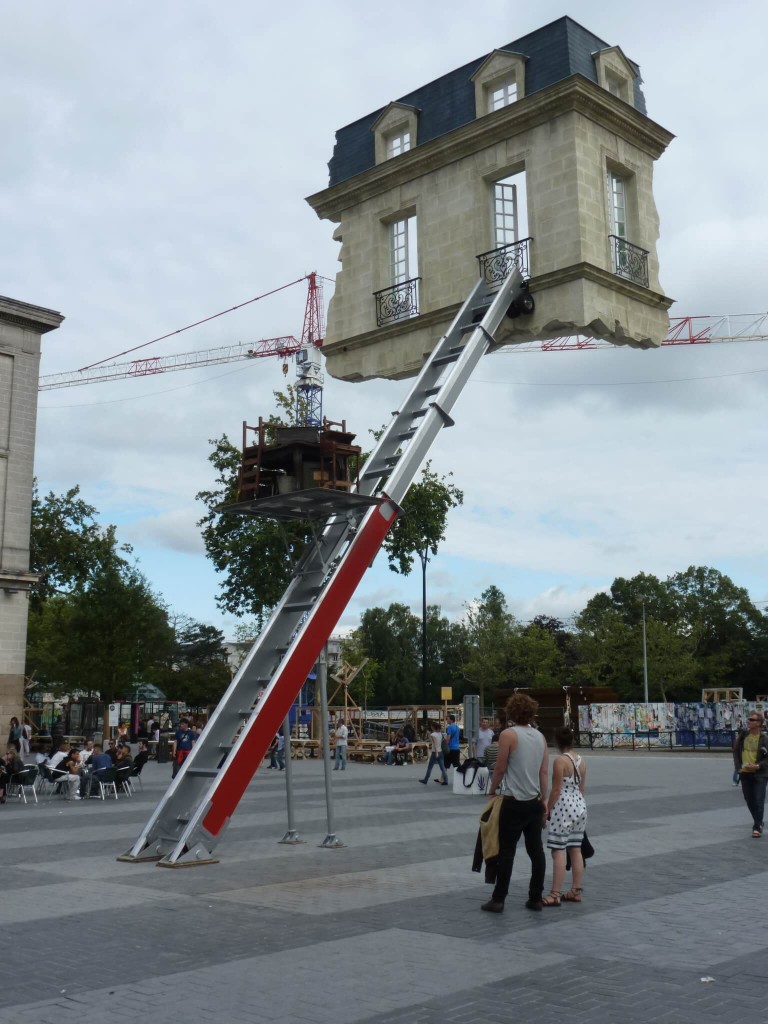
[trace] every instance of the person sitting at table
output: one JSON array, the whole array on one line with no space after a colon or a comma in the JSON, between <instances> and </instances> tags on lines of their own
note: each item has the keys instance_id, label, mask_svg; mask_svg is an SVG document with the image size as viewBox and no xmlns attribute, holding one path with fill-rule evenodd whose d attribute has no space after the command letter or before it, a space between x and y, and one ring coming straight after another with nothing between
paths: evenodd
<instances>
[{"instance_id":1,"label":"person sitting at table","mask_svg":"<svg viewBox=\"0 0 768 1024\"><path fill-rule=\"evenodd\" d=\"M7 788L17 775L22 771L24 767L23 763L18 755L15 745L11 744L8 747L5 755L0 763L0 804L6 803L6 794Z\"/></svg>"},{"instance_id":2,"label":"person sitting at table","mask_svg":"<svg viewBox=\"0 0 768 1024\"><path fill-rule=\"evenodd\" d=\"M92 787L94 781L102 781L106 770L112 766L112 761L108 754L105 753L101 745L95 744L87 767L81 771L81 796L86 796L91 795Z\"/></svg>"},{"instance_id":3,"label":"person sitting at table","mask_svg":"<svg viewBox=\"0 0 768 1024\"><path fill-rule=\"evenodd\" d=\"M81 767L87 765L90 761L93 754L94 745L92 740L87 740L78 755L79 762Z\"/></svg>"},{"instance_id":4,"label":"person sitting at table","mask_svg":"<svg viewBox=\"0 0 768 1024\"><path fill-rule=\"evenodd\" d=\"M401 729L396 736L394 744L386 753L386 764L391 765L393 764L402 766L407 763L408 755L412 748L412 745Z\"/></svg>"},{"instance_id":5,"label":"person sitting at table","mask_svg":"<svg viewBox=\"0 0 768 1024\"><path fill-rule=\"evenodd\" d=\"M128 767L132 767L133 761L129 746L124 744L118 748L116 766L118 769Z\"/></svg>"},{"instance_id":6,"label":"person sitting at table","mask_svg":"<svg viewBox=\"0 0 768 1024\"><path fill-rule=\"evenodd\" d=\"M139 741L139 749L136 755L133 759L133 764L134 768L140 768L144 766L149 759L149 749L147 741Z\"/></svg>"},{"instance_id":7,"label":"person sitting at table","mask_svg":"<svg viewBox=\"0 0 768 1024\"><path fill-rule=\"evenodd\" d=\"M118 751L117 744L115 739L109 739L107 748L104 750L104 754L110 758L112 764L116 764Z\"/></svg>"},{"instance_id":8,"label":"person sitting at table","mask_svg":"<svg viewBox=\"0 0 768 1024\"><path fill-rule=\"evenodd\" d=\"M65 782L69 788L69 795L67 799L81 799L78 790L80 785L79 764L76 753L73 761L73 752L67 742L61 742L57 750L48 762L48 767L57 782ZM74 765L77 771L71 770Z\"/></svg>"}]
</instances>

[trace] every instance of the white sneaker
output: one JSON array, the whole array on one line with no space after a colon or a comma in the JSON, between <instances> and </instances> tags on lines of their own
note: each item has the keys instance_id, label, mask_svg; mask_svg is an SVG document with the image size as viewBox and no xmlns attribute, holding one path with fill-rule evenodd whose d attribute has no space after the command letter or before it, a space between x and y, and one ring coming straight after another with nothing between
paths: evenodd
<instances>
[{"instance_id":1,"label":"white sneaker","mask_svg":"<svg viewBox=\"0 0 768 1024\"><path fill-rule=\"evenodd\" d=\"M75 794L74 798L75 800L79 800L83 799L79 794Z\"/></svg>"}]
</instances>

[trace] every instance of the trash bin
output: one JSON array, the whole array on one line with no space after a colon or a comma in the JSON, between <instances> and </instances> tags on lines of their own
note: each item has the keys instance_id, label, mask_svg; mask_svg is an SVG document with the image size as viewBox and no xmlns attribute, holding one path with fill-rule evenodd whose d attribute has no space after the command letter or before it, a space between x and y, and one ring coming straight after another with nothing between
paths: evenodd
<instances>
[{"instance_id":1,"label":"trash bin","mask_svg":"<svg viewBox=\"0 0 768 1024\"><path fill-rule=\"evenodd\" d=\"M166 734L160 734L159 741L157 747L157 763L168 763L170 758L170 737Z\"/></svg>"}]
</instances>

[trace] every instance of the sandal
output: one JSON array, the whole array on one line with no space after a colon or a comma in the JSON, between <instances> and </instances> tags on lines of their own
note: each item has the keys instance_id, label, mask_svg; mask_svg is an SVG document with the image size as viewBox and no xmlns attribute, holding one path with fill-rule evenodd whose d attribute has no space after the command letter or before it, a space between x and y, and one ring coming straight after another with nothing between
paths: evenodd
<instances>
[{"instance_id":1,"label":"sandal","mask_svg":"<svg viewBox=\"0 0 768 1024\"><path fill-rule=\"evenodd\" d=\"M552 890L549 895L543 897L541 902L544 907L559 907L561 904L561 895L559 892Z\"/></svg>"},{"instance_id":2,"label":"sandal","mask_svg":"<svg viewBox=\"0 0 768 1024\"><path fill-rule=\"evenodd\" d=\"M574 902L578 903L582 902L582 898L583 888L574 888L563 894L562 895L561 899L566 902Z\"/></svg>"}]
</instances>

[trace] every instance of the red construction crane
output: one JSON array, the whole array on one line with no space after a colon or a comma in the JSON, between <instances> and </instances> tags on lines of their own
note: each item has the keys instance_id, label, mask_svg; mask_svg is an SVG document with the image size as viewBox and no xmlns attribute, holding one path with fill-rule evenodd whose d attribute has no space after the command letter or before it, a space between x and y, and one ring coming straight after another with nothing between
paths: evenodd
<instances>
[{"instance_id":1,"label":"red construction crane","mask_svg":"<svg viewBox=\"0 0 768 1024\"><path fill-rule=\"evenodd\" d=\"M125 362L101 362L79 370L40 377L40 391L167 372L248 359L276 356L285 360L306 350L315 358L304 359L304 367L299 366L299 390L304 390L315 415L322 392L317 350L322 346L324 331L321 279L314 271L301 280L308 280L308 293L301 340L288 336L172 355L148 357ZM768 340L768 313L672 317L668 334L661 347L698 345ZM505 346L498 351L507 353L597 350L617 347L608 342L577 335Z\"/></svg>"},{"instance_id":2,"label":"red construction crane","mask_svg":"<svg viewBox=\"0 0 768 1024\"><path fill-rule=\"evenodd\" d=\"M39 377L39 390L44 391L93 383L153 375L168 372L255 358L276 357L283 359L286 373L288 358L298 355L303 350L317 350L323 345L324 317L322 297L322 282L317 273L313 271L304 278L309 284L301 340L292 335L167 356L153 356L135 359L128 362L109 362L105 359L78 370ZM128 351L132 351L174 335L248 304L243 303ZM303 374L300 367L298 389L302 390ZM267 294L271 294L299 282L292 282ZM312 387L317 388L317 383L313 378Z\"/></svg>"}]
</instances>

